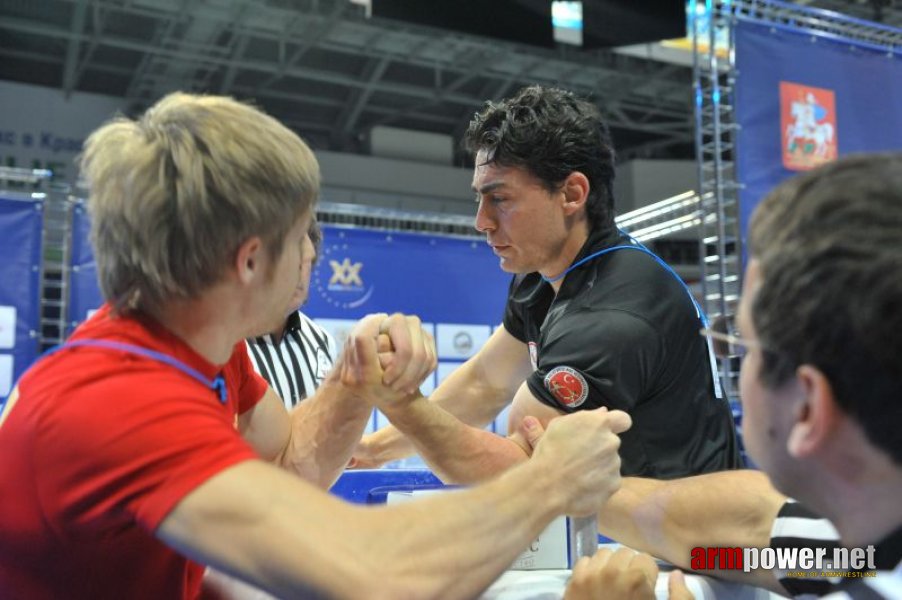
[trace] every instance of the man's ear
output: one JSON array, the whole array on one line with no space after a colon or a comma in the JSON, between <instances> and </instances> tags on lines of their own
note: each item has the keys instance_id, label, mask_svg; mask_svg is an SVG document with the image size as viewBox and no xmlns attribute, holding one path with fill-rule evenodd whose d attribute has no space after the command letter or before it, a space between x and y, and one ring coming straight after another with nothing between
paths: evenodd
<instances>
[{"instance_id":1,"label":"man's ear","mask_svg":"<svg viewBox=\"0 0 902 600\"><path fill-rule=\"evenodd\" d=\"M564 205L565 213L569 216L574 214L584 208L590 189L590 185L588 179L582 172L574 171L564 180L561 190L564 195Z\"/></svg>"},{"instance_id":2,"label":"man's ear","mask_svg":"<svg viewBox=\"0 0 902 600\"><path fill-rule=\"evenodd\" d=\"M265 265L264 256L265 248L261 238L256 235L247 239L239 246L235 256L235 260L234 265L239 281L245 284L249 283L257 276L262 276Z\"/></svg>"},{"instance_id":3,"label":"man's ear","mask_svg":"<svg viewBox=\"0 0 902 600\"><path fill-rule=\"evenodd\" d=\"M843 411L837 404L832 386L826 376L816 367L807 364L799 367L796 372L797 384L803 397L798 400L798 405L791 410L793 422L787 440L787 452L795 458L807 458L816 453L833 435L843 417Z\"/></svg>"}]
</instances>

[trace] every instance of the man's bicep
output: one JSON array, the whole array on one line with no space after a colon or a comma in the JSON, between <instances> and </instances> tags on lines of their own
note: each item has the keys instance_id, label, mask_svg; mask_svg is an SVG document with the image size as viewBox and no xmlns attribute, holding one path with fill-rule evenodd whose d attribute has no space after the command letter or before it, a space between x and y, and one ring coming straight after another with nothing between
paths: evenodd
<instances>
[{"instance_id":1,"label":"man's bicep","mask_svg":"<svg viewBox=\"0 0 902 600\"><path fill-rule=\"evenodd\" d=\"M518 429L524 417L529 416L537 418L545 429L549 421L564 413L543 403L534 396L528 385L524 381L515 395L509 415L508 428L508 438L522 447L529 456L534 449Z\"/></svg>"},{"instance_id":2,"label":"man's bicep","mask_svg":"<svg viewBox=\"0 0 902 600\"><path fill-rule=\"evenodd\" d=\"M491 421L509 403L520 386L532 370L526 345L512 336L502 327L497 328L480 350L463 365L449 375L433 393L430 398L455 416L470 425L481 426Z\"/></svg>"},{"instance_id":3,"label":"man's bicep","mask_svg":"<svg viewBox=\"0 0 902 600\"><path fill-rule=\"evenodd\" d=\"M503 325L497 328L482 347L468 362L474 367L471 376L477 378L484 386L494 390L503 390L506 396L505 400L509 402L522 383L532 370L527 345L507 332Z\"/></svg>"},{"instance_id":4,"label":"man's bicep","mask_svg":"<svg viewBox=\"0 0 902 600\"><path fill-rule=\"evenodd\" d=\"M661 338L650 325L643 320L622 311L609 310L572 314L557 323L547 336L545 342L538 352L538 367L529 379L533 394L548 403L562 406L563 410L605 407L629 412L647 392L662 364L664 354Z\"/></svg>"},{"instance_id":5,"label":"man's bicep","mask_svg":"<svg viewBox=\"0 0 902 600\"><path fill-rule=\"evenodd\" d=\"M282 400L271 388L267 388L262 399L252 408L239 416L238 423L238 429L242 436L257 452L261 457L267 460L275 460L287 445L290 434L290 420Z\"/></svg>"}]
</instances>

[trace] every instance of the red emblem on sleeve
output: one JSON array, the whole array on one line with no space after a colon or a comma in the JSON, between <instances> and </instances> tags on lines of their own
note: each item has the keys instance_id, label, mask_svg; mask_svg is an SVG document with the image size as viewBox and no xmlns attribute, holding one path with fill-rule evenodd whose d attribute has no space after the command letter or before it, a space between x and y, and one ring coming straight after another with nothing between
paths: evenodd
<instances>
[{"instance_id":1,"label":"red emblem on sleeve","mask_svg":"<svg viewBox=\"0 0 902 600\"><path fill-rule=\"evenodd\" d=\"M551 370L544 378L545 387L550 391L561 404L570 408L578 407L584 403L588 395L588 385L583 375L570 367L560 366Z\"/></svg>"}]
</instances>

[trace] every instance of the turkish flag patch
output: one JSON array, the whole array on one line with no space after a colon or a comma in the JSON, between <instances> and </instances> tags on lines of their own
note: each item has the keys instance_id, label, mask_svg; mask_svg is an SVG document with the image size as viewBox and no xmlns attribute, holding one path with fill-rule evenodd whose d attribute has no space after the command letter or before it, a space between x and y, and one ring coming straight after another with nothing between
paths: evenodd
<instances>
[{"instance_id":1,"label":"turkish flag patch","mask_svg":"<svg viewBox=\"0 0 902 600\"><path fill-rule=\"evenodd\" d=\"M574 369L566 366L559 366L548 372L544 379L544 384L547 390L563 405L570 408L576 408L584 403L588 395L588 385L583 375Z\"/></svg>"}]
</instances>

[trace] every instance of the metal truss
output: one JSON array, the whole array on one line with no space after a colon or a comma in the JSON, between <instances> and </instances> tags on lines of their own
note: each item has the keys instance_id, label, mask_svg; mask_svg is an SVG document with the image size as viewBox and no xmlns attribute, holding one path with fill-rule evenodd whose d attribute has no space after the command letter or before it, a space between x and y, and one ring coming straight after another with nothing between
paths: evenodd
<instances>
[{"instance_id":1,"label":"metal truss","mask_svg":"<svg viewBox=\"0 0 902 600\"><path fill-rule=\"evenodd\" d=\"M40 271L40 305L38 330L29 332L37 340L41 351L62 342L65 336L65 327L68 308L71 234L70 204L67 187L52 183L52 172L47 170L4 167L0 167L0 189L7 193L17 194L32 200L39 200L42 214L42 247Z\"/></svg>"},{"instance_id":2,"label":"metal truss","mask_svg":"<svg viewBox=\"0 0 902 600\"><path fill-rule=\"evenodd\" d=\"M139 111L174 89L253 98L269 112L309 138L315 146L341 151L366 149L363 140L368 129L379 124L449 134L458 139L472 115L487 99L498 99L529 83L559 85L594 97L616 134L621 156L652 156L691 144L692 136L688 68L602 50L584 51L564 47L553 49L532 47L390 21L365 19L363 8L345 0L44 0L32 3L21 0L0 0L0 58L26 82L58 85L67 95L80 90L126 96L130 113Z\"/></svg>"}]
</instances>

